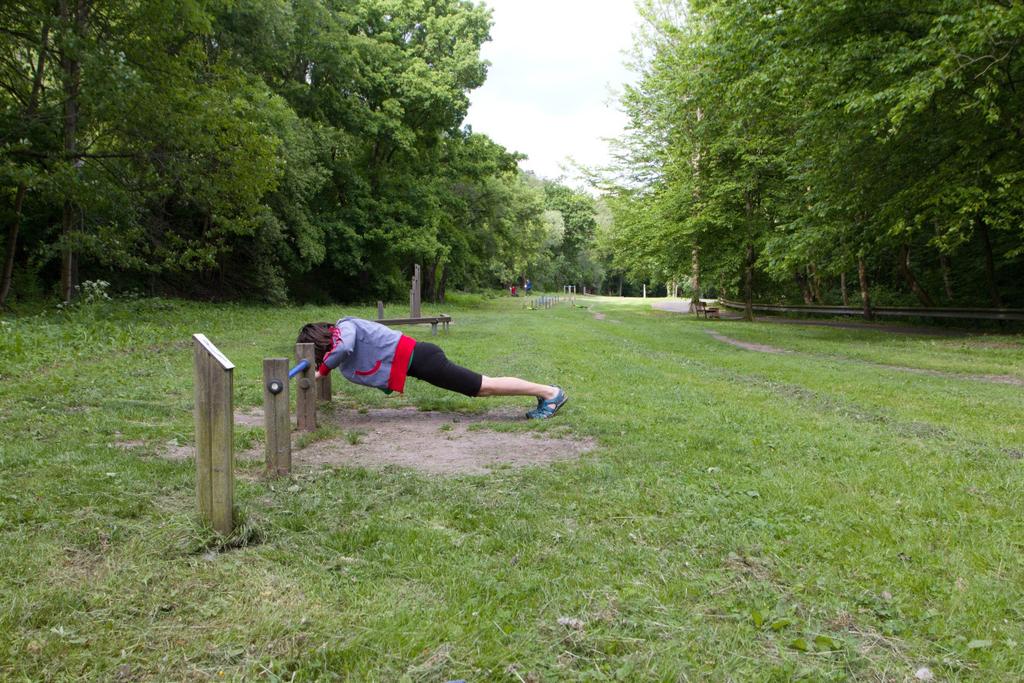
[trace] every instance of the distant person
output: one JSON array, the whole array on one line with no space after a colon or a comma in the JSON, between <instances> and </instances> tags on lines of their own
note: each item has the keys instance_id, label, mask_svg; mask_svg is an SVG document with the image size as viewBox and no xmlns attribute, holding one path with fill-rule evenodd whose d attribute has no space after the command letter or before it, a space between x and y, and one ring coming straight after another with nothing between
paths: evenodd
<instances>
[{"instance_id":1,"label":"distant person","mask_svg":"<svg viewBox=\"0 0 1024 683\"><path fill-rule=\"evenodd\" d=\"M316 377L326 376L332 369L338 369L346 379L357 384L378 388L388 393L403 392L408 375L444 389L472 397L495 396L531 396L537 398L537 407L526 414L529 419L545 419L554 416L567 400L565 392L559 386L539 384L513 377L488 377L455 364L448 360L442 349L431 343L421 342L373 321L345 316L335 324L320 322L303 325L296 341L315 345Z\"/></svg>"},{"instance_id":2,"label":"distant person","mask_svg":"<svg viewBox=\"0 0 1024 683\"><path fill-rule=\"evenodd\" d=\"M512 297L517 297L517 288L515 284L512 284L510 288L510 292Z\"/></svg>"},{"instance_id":3,"label":"distant person","mask_svg":"<svg viewBox=\"0 0 1024 683\"><path fill-rule=\"evenodd\" d=\"M529 296L532 292L532 285L531 281L528 277L525 282L524 289L527 296Z\"/></svg>"}]
</instances>

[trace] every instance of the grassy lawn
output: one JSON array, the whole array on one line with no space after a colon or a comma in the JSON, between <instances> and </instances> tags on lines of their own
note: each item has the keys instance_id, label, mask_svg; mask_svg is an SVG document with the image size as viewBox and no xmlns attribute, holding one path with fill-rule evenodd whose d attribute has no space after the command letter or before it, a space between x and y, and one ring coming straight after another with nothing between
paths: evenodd
<instances>
[{"instance_id":1,"label":"grassy lawn","mask_svg":"<svg viewBox=\"0 0 1024 683\"><path fill-rule=\"evenodd\" d=\"M518 299L445 305L457 322L440 342L452 359L491 375L509 374L564 385L573 400L551 423L523 423L517 429L567 429L600 445L579 461L480 476L432 477L401 469L337 468L276 482L240 476L235 494L248 545L221 552L209 551L214 538L195 520L194 465L159 457L163 450L192 443L191 333L204 331L235 364L235 407L262 405L261 360L290 354L300 324L345 313L374 317L371 308L277 308L148 300L101 304L70 312L0 320L0 678L19 680L307 680L327 678L392 681L741 680L909 680L924 666L939 680L1021 680L1024 670L1024 388L975 376L1001 375L1024 380L1024 336L921 337L854 330L702 320L649 310L648 301L580 298L576 309L523 310ZM465 399L413 381L406 396L392 397L338 379L334 390L353 405L465 410L531 404L525 399ZM706 332L790 351L773 355L739 349ZM260 443L262 429L237 427L237 448ZM429 340L429 328L407 328L410 335Z\"/></svg>"}]
</instances>

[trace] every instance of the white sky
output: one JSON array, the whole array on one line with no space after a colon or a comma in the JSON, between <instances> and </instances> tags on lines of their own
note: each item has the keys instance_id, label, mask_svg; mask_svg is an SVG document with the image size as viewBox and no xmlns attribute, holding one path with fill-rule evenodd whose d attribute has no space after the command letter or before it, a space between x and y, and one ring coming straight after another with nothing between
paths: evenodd
<instances>
[{"instance_id":1,"label":"white sky","mask_svg":"<svg viewBox=\"0 0 1024 683\"><path fill-rule=\"evenodd\" d=\"M622 84L633 79L624 63L640 20L632 0L483 0L493 11L492 41L483 45L482 56L491 62L485 85L470 93L471 106L465 122L510 150L529 155L520 167L547 178L573 177L568 157L586 166L604 165L608 160L608 145L601 139L620 135L627 122L617 103Z\"/></svg>"}]
</instances>

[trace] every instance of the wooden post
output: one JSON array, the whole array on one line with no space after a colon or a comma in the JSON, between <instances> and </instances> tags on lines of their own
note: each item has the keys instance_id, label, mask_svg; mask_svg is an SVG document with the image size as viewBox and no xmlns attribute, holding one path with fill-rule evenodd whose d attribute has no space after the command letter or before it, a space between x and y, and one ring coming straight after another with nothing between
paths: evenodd
<instances>
[{"instance_id":1,"label":"wooden post","mask_svg":"<svg viewBox=\"0 0 1024 683\"><path fill-rule=\"evenodd\" d=\"M310 365L296 377L296 426L299 431L312 431L316 429L316 400L315 373L316 369L315 362L315 352L313 343L297 343L295 352L297 361L307 360Z\"/></svg>"},{"instance_id":2,"label":"wooden post","mask_svg":"<svg viewBox=\"0 0 1024 683\"><path fill-rule=\"evenodd\" d=\"M646 289L646 285L644 282L643 287L643 298L646 298L647 294Z\"/></svg>"},{"instance_id":3,"label":"wooden post","mask_svg":"<svg viewBox=\"0 0 1024 683\"><path fill-rule=\"evenodd\" d=\"M194 405L197 497L200 515L208 521L219 534L226 536L233 531L234 464L233 459L233 364L202 334L194 334Z\"/></svg>"},{"instance_id":4,"label":"wooden post","mask_svg":"<svg viewBox=\"0 0 1024 683\"><path fill-rule=\"evenodd\" d=\"M421 318L421 266L415 263L410 293L410 318Z\"/></svg>"},{"instance_id":5,"label":"wooden post","mask_svg":"<svg viewBox=\"0 0 1024 683\"><path fill-rule=\"evenodd\" d=\"M263 362L265 431L266 435L265 460L267 473L273 476L285 476L290 473L291 463L291 428L289 412L289 399L288 358L267 358Z\"/></svg>"},{"instance_id":6,"label":"wooden post","mask_svg":"<svg viewBox=\"0 0 1024 683\"><path fill-rule=\"evenodd\" d=\"M377 320L384 320L384 305L382 301L377 301Z\"/></svg>"},{"instance_id":7,"label":"wooden post","mask_svg":"<svg viewBox=\"0 0 1024 683\"><path fill-rule=\"evenodd\" d=\"M332 401L333 395L331 379L331 375L329 374L316 379L316 387L317 399L318 401L330 403Z\"/></svg>"}]
</instances>

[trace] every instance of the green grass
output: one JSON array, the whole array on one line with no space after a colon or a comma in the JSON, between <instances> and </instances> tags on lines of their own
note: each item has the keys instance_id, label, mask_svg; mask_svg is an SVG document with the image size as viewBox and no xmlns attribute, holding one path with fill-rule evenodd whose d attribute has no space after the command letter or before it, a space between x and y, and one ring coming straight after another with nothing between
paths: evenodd
<instances>
[{"instance_id":1,"label":"green grass","mask_svg":"<svg viewBox=\"0 0 1024 683\"><path fill-rule=\"evenodd\" d=\"M260 406L262 358L289 355L302 322L375 312L369 308L278 308L155 301L120 303L0 321L0 679L73 679L466 680L907 680L922 666L942 680L1017 680L1024 677L1024 446L1023 387L979 381L972 374L1024 375L1024 340L1019 334L937 338L813 327L708 321L650 311L646 302L578 298L608 318L597 321L586 307L525 311L518 300L467 299L440 309L456 316L451 334L436 339L454 360L492 375L514 375L562 384L573 398L553 422L526 428L565 430L596 439L600 447L580 461L482 476L436 478L400 469L338 468L269 483L241 465L235 497L244 525L227 550L195 518L193 464L158 457L167 449L192 441L191 333L204 332L235 364L235 407ZM363 408L388 405L466 411L505 405L529 407L527 399L469 399L412 381L407 395L391 397L335 380L336 403ZM744 351L711 338L707 330L792 351L776 355ZM262 429L237 429L236 448L259 446ZM412 327L405 332L429 340L429 329ZM351 433L315 435L353 441ZM887 364L936 372L896 371Z\"/></svg>"}]
</instances>

